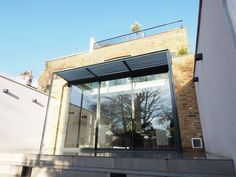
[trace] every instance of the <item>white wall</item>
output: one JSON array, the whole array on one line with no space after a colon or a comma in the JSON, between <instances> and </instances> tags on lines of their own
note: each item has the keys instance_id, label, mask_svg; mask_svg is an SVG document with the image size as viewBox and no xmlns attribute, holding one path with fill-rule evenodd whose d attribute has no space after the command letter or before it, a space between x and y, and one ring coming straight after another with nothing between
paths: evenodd
<instances>
[{"instance_id":1,"label":"white wall","mask_svg":"<svg viewBox=\"0 0 236 177\"><path fill-rule=\"evenodd\" d=\"M7 79L1 76L0 77L0 153L18 153L20 154L39 153L39 149L40 145L44 122L48 96L35 90L28 87ZM9 94L3 93L3 89L9 89ZM32 102L32 99L37 99L38 103Z\"/></svg>"},{"instance_id":2,"label":"white wall","mask_svg":"<svg viewBox=\"0 0 236 177\"><path fill-rule=\"evenodd\" d=\"M197 53L203 53L203 61L197 61L195 76L199 78L199 82L195 83L203 132L206 151L216 155L233 158L236 163L236 48L234 38L233 38L231 25L225 9L222 0L203 0L198 47Z\"/></svg>"}]
</instances>

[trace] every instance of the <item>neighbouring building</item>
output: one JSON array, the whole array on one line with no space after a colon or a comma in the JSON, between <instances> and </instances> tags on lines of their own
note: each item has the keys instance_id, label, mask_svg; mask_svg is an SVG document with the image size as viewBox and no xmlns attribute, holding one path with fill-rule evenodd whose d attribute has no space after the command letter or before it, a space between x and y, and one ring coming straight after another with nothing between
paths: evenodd
<instances>
[{"instance_id":1,"label":"neighbouring building","mask_svg":"<svg viewBox=\"0 0 236 177\"><path fill-rule=\"evenodd\" d=\"M193 152L203 152L202 134L195 92L195 87L192 81L194 64L194 56L190 54L186 28L180 27L156 34L148 35L148 31L131 34L114 39L95 42L93 46L93 50L84 53L63 57L53 60L47 62L45 73L40 77L39 86L41 90L46 91L50 88L50 97L52 98L49 102L48 109L41 150L41 154L62 155L72 155L90 153L133 153L150 152L155 153L160 151Z\"/></svg>"},{"instance_id":2,"label":"neighbouring building","mask_svg":"<svg viewBox=\"0 0 236 177\"><path fill-rule=\"evenodd\" d=\"M17 81L12 78L4 75L0 75L0 114L1 112L0 121L0 155L0 159L2 159L4 153L7 156L15 154L38 154L39 152L41 140L47 105L48 95L44 93L39 91L35 88L29 85L29 77L25 71L25 77L19 77L22 79ZM0 173L2 173L1 169Z\"/></svg>"},{"instance_id":3,"label":"neighbouring building","mask_svg":"<svg viewBox=\"0 0 236 177\"><path fill-rule=\"evenodd\" d=\"M236 165L236 139L235 141L236 134L234 130L236 129L236 74L236 0L201 0L200 5L196 52L197 55L194 74L196 83L195 84L201 120L204 138L206 152L228 158L233 158Z\"/></svg>"}]
</instances>

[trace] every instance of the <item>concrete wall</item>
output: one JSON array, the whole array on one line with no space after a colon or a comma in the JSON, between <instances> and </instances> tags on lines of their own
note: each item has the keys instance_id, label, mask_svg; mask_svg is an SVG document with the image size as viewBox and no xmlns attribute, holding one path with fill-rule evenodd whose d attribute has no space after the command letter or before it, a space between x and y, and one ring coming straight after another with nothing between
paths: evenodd
<instances>
[{"instance_id":1,"label":"concrete wall","mask_svg":"<svg viewBox=\"0 0 236 177\"><path fill-rule=\"evenodd\" d=\"M27 86L18 83L1 76L0 77L0 153L17 153L21 154L32 153L39 153L39 150L44 122L48 96L47 95ZM2 89L8 89L10 93L4 93ZM36 99L39 101L36 103L32 102L32 99Z\"/></svg>"},{"instance_id":2,"label":"concrete wall","mask_svg":"<svg viewBox=\"0 0 236 177\"><path fill-rule=\"evenodd\" d=\"M195 83L200 114L205 142L206 151L218 155L233 158L236 162L236 93L236 48L232 34L231 24L227 16L226 10L224 7L223 1L219 0L203 0L198 45L197 53L203 53L203 61L197 61L195 76L199 76L199 82Z\"/></svg>"},{"instance_id":3,"label":"concrete wall","mask_svg":"<svg viewBox=\"0 0 236 177\"><path fill-rule=\"evenodd\" d=\"M184 47L188 48L187 32L185 28L182 28L155 35L115 45L97 49L92 52L79 54L61 58L47 62L45 72L40 79L40 86L43 91L49 83L52 76L52 72L55 71L70 68L74 68L117 59L117 57L132 56L168 49L172 52L177 52L180 48ZM192 81L194 61L193 55L186 55L173 58L173 79L175 88L176 100L179 118L181 139L184 151L193 151L191 142L191 138L198 137L202 137L201 128L198 112L194 85ZM64 139L66 131L65 128L67 123L69 99L69 88L64 80L59 77L54 75L53 83L51 86L51 94L52 98L49 104L49 108L45 133L45 136L43 140L43 154L61 154L61 149L64 145Z\"/></svg>"}]
</instances>

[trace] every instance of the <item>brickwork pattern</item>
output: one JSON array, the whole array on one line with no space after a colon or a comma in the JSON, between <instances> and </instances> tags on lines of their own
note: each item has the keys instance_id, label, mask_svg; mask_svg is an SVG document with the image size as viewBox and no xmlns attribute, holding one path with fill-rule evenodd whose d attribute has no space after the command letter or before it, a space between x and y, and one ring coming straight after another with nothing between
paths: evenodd
<instances>
[{"instance_id":1,"label":"brickwork pattern","mask_svg":"<svg viewBox=\"0 0 236 177\"><path fill-rule=\"evenodd\" d=\"M193 74L194 60L194 56L192 55L185 55L187 56L178 57L173 59L172 61L173 79L177 106L179 119L179 125L180 129L182 146L184 151L200 151L198 150L193 150L192 147L191 142L191 138L202 138L202 134L199 115L196 96L194 84L192 80Z\"/></svg>"},{"instance_id":2,"label":"brickwork pattern","mask_svg":"<svg viewBox=\"0 0 236 177\"><path fill-rule=\"evenodd\" d=\"M93 52L87 52L76 55L74 55L53 60L47 62L45 72L40 76L39 81L39 89L46 92L47 86L50 82L50 77L51 79L52 72L64 69L79 67L103 62L109 60L116 58L127 56L132 56L168 49L172 52L178 53L178 52L182 47L189 49L189 47L186 29L182 27L181 29L177 29L166 32L159 34L131 41L94 50Z\"/></svg>"}]
</instances>

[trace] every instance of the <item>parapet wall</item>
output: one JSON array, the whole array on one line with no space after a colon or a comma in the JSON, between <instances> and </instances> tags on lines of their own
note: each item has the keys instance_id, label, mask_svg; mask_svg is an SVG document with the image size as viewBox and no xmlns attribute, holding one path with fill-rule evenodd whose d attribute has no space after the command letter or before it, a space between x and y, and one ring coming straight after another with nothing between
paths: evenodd
<instances>
[{"instance_id":1,"label":"parapet wall","mask_svg":"<svg viewBox=\"0 0 236 177\"><path fill-rule=\"evenodd\" d=\"M122 57L139 55L152 52L169 49L171 53L175 54L177 55L179 51L183 48L189 50L189 46L188 41L187 32L185 28L179 28L181 29L176 29L151 36L138 39L131 41L126 42L94 50L93 52L87 52L76 55L74 55L63 57L53 60L47 62L44 74L41 75L39 81L39 90L46 92L50 84L50 80L52 72L64 69L79 67L89 65L106 61L110 60L114 60Z\"/></svg>"}]
</instances>

